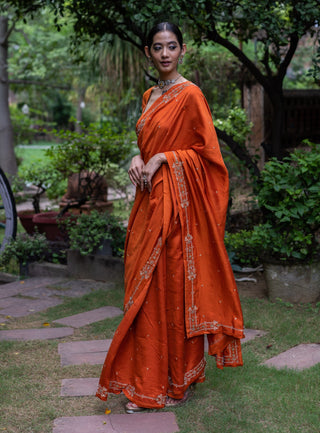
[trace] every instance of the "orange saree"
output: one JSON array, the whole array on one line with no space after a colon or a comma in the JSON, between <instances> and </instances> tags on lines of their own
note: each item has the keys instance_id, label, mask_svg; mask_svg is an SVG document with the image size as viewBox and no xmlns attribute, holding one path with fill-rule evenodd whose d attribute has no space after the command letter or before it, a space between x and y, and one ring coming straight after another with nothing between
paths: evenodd
<instances>
[{"instance_id":1,"label":"orange saree","mask_svg":"<svg viewBox=\"0 0 320 433\"><path fill-rule=\"evenodd\" d=\"M236 285L223 240L228 197L228 174L222 159L209 108L201 90L189 81L174 86L145 111L152 89L145 92L143 99L143 113L137 124L138 145L145 164L155 154L165 152L168 164L162 165L152 180L152 192L138 190L129 221L125 250L125 284L124 317L115 334L102 370L97 395L101 400L106 400L108 393L123 393L140 407L163 408L167 395L180 400L191 383L205 381L204 335L207 335L209 355L215 356L218 367L242 365L240 338L244 338L242 313Z\"/></svg>"}]
</instances>

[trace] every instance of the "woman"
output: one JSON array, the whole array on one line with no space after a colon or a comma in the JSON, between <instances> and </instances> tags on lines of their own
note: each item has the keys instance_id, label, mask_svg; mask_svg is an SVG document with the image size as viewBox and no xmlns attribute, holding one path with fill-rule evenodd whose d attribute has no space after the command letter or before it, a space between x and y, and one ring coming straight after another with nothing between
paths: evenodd
<instances>
[{"instance_id":1,"label":"woman","mask_svg":"<svg viewBox=\"0 0 320 433\"><path fill-rule=\"evenodd\" d=\"M142 114L136 126L140 155L133 158L129 171L130 180L136 187L136 196L129 222L125 250L125 284L124 317L115 334L104 364L97 393L99 398L106 401L108 393L124 393L129 400L125 411L132 413L148 408L172 407L186 401L191 394L189 386L205 380L204 334L207 334L209 355L215 355L218 368L242 365L240 338L244 337L242 314L236 286L223 242L226 211L228 200L228 175L222 159L209 108L201 90L178 73L177 68L187 50L180 31L174 24L161 23L151 30L145 49L146 55L158 71L160 78L158 84L145 92L142 105Z\"/></svg>"}]
</instances>

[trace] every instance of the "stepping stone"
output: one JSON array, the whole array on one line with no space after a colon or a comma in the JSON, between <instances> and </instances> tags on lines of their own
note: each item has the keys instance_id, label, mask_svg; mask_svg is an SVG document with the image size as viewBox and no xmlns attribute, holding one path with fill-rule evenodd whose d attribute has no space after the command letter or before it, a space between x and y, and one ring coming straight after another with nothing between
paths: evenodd
<instances>
[{"instance_id":1,"label":"stepping stone","mask_svg":"<svg viewBox=\"0 0 320 433\"><path fill-rule=\"evenodd\" d=\"M31 300L31 299L16 297L12 297L8 300L9 304L4 307L6 308L1 308L0 313L5 316L20 317L26 316L32 314L36 312L43 311L51 307L56 306L63 303L62 299L55 298L37 299Z\"/></svg>"},{"instance_id":2,"label":"stepping stone","mask_svg":"<svg viewBox=\"0 0 320 433\"><path fill-rule=\"evenodd\" d=\"M17 295L21 292L21 287L17 284L21 284L21 282L18 283L16 282L8 284L6 284L0 287L0 300ZM11 286L13 283L14 287L9 287L7 286Z\"/></svg>"},{"instance_id":3,"label":"stepping stone","mask_svg":"<svg viewBox=\"0 0 320 433\"><path fill-rule=\"evenodd\" d=\"M320 344L300 344L264 362L262 365L265 365L269 367L275 367L276 369L289 368L289 369L302 370L309 368L315 365L320 362Z\"/></svg>"},{"instance_id":4,"label":"stepping stone","mask_svg":"<svg viewBox=\"0 0 320 433\"><path fill-rule=\"evenodd\" d=\"M53 287L59 289L61 296L74 297L79 297L92 292L96 290L108 290L116 287L115 283L111 282L105 282L89 280L82 280L73 280L63 281L60 283L53 285Z\"/></svg>"},{"instance_id":5,"label":"stepping stone","mask_svg":"<svg viewBox=\"0 0 320 433\"><path fill-rule=\"evenodd\" d=\"M55 320L54 323L62 324L67 326L71 326L75 328L79 328L83 326L109 318L115 317L123 314L123 311L119 308L111 306L106 306L97 309L60 319Z\"/></svg>"},{"instance_id":6,"label":"stepping stone","mask_svg":"<svg viewBox=\"0 0 320 433\"><path fill-rule=\"evenodd\" d=\"M257 337L260 337L266 334L266 331L249 329L246 329L244 330L245 338L241 339L241 344L244 344L253 339ZM206 337L204 346L206 353L208 350L208 341Z\"/></svg>"},{"instance_id":7,"label":"stepping stone","mask_svg":"<svg viewBox=\"0 0 320 433\"><path fill-rule=\"evenodd\" d=\"M91 416L67 417L58 418L54 420L53 433L140 433L172 433L179 432L179 428L176 422L175 415L173 412L149 412L144 413L99 415Z\"/></svg>"},{"instance_id":8,"label":"stepping stone","mask_svg":"<svg viewBox=\"0 0 320 433\"><path fill-rule=\"evenodd\" d=\"M58 347L58 351L61 357L61 366L75 365L79 365L84 363L92 365L103 364L104 361L112 340L110 338L105 340L79 341L76 342L60 343ZM252 339L265 334L265 331L245 329L246 338L241 341L244 343ZM205 338L205 350L207 350L207 341Z\"/></svg>"},{"instance_id":9,"label":"stepping stone","mask_svg":"<svg viewBox=\"0 0 320 433\"><path fill-rule=\"evenodd\" d=\"M42 329L35 329L13 330L6 330L0 331L0 340L17 340L21 341L38 340L44 340L61 338L72 335L74 331L73 328L46 328Z\"/></svg>"},{"instance_id":10,"label":"stepping stone","mask_svg":"<svg viewBox=\"0 0 320 433\"><path fill-rule=\"evenodd\" d=\"M241 340L241 344L247 343L249 341L257 337L260 337L266 334L267 332L262 330L246 329L244 330L245 338Z\"/></svg>"},{"instance_id":11,"label":"stepping stone","mask_svg":"<svg viewBox=\"0 0 320 433\"><path fill-rule=\"evenodd\" d=\"M34 289L40 287L45 287L52 284L57 284L62 278L36 277L34 278L30 278L25 280L21 280L6 284L0 287L0 298L10 297L18 294L22 294L26 290Z\"/></svg>"},{"instance_id":12,"label":"stepping stone","mask_svg":"<svg viewBox=\"0 0 320 433\"><path fill-rule=\"evenodd\" d=\"M70 396L95 396L98 386L99 378L76 378L74 379L63 379L61 388L60 395L65 397Z\"/></svg>"},{"instance_id":13,"label":"stepping stone","mask_svg":"<svg viewBox=\"0 0 320 433\"><path fill-rule=\"evenodd\" d=\"M23 294L25 296L36 298L45 298L55 296L60 296L64 295L59 290L46 287L35 287L37 288L30 289L26 289Z\"/></svg>"},{"instance_id":14,"label":"stepping stone","mask_svg":"<svg viewBox=\"0 0 320 433\"><path fill-rule=\"evenodd\" d=\"M64 343L60 343L58 346L58 352L61 357L61 366L75 365L86 364L94 365L99 364L103 364L108 350L110 346L112 339L107 339L105 340L100 340L80 341Z\"/></svg>"}]
</instances>

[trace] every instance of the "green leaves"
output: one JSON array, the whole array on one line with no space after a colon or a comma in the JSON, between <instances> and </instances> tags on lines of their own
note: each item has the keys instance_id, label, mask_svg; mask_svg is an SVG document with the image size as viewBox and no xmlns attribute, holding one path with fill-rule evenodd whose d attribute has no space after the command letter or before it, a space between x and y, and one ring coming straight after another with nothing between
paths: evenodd
<instances>
[{"instance_id":1,"label":"green leaves","mask_svg":"<svg viewBox=\"0 0 320 433\"><path fill-rule=\"evenodd\" d=\"M34 261L42 259L47 251L49 250L49 245L47 240L44 234L37 233L31 236L25 233L19 233L16 238L11 240L5 247L3 251L0 256L0 266L4 266L8 264L12 259L16 259L19 263L24 264Z\"/></svg>"},{"instance_id":2,"label":"green leaves","mask_svg":"<svg viewBox=\"0 0 320 433\"><path fill-rule=\"evenodd\" d=\"M308 142L310 147L304 150L297 150L290 156L281 161L273 159L266 163L261 175L262 180L258 194L258 202L264 213L264 223L254 227L252 231L243 231L234 235L229 234L226 238L226 242L230 249L235 252L239 262L245 262L252 257L255 263L257 255L262 260L278 260L288 262L299 261L299 262L312 260L320 251L320 246L316 234L320 227L320 144L312 144Z\"/></svg>"},{"instance_id":3,"label":"green leaves","mask_svg":"<svg viewBox=\"0 0 320 433\"><path fill-rule=\"evenodd\" d=\"M108 167L110 163L118 163L127 157L131 151L133 135L125 131L121 133L116 132L109 123L101 125L95 124L90 124L86 129L82 124L84 132L80 133L69 131L54 131L56 135L62 142L48 149L47 153L52 159L52 163L55 168L66 176L88 170L104 176L108 171Z\"/></svg>"},{"instance_id":4,"label":"green leaves","mask_svg":"<svg viewBox=\"0 0 320 433\"><path fill-rule=\"evenodd\" d=\"M81 255L86 255L94 253L95 250L102 246L102 241L106 239L110 239L113 252L114 255L121 256L123 252L125 239L126 231L122 223L113 215L107 212L103 213L102 214L95 210L88 214L81 214L77 219L76 223L71 221L68 228L68 232L70 240L70 245L71 249L79 250Z\"/></svg>"},{"instance_id":5,"label":"green leaves","mask_svg":"<svg viewBox=\"0 0 320 433\"><path fill-rule=\"evenodd\" d=\"M252 127L252 123L248 121L247 115L244 109L238 107L230 108L228 116L225 120L217 119L215 121L215 125L220 128L228 134L233 137L234 140L241 145L244 146L246 141L250 136Z\"/></svg>"}]
</instances>

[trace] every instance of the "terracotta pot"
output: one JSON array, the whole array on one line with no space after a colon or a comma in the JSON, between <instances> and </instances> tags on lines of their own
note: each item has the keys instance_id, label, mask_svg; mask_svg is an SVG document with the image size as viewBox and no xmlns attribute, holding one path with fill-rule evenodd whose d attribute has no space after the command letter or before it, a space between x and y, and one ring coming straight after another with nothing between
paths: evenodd
<instances>
[{"instance_id":1,"label":"terracotta pot","mask_svg":"<svg viewBox=\"0 0 320 433\"><path fill-rule=\"evenodd\" d=\"M52 212L45 212L33 215L33 221L37 226L39 233L45 234L47 239L51 241L64 241L68 240L68 235L66 231L58 225L64 220L68 219L71 215L67 213L58 219L59 212L50 211Z\"/></svg>"},{"instance_id":2,"label":"terracotta pot","mask_svg":"<svg viewBox=\"0 0 320 433\"><path fill-rule=\"evenodd\" d=\"M35 224L33 221L34 211L30 210L31 211L22 211L18 213L18 216L23 227L27 233L31 235L35 233L35 229L36 225Z\"/></svg>"},{"instance_id":3,"label":"terracotta pot","mask_svg":"<svg viewBox=\"0 0 320 433\"><path fill-rule=\"evenodd\" d=\"M280 299L286 302L297 303L311 303L320 300L320 263L315 263L311 264L287 265L264 264L264 274L268 292L268 296L271 301L274 301Z\"/></svg>"}]
</instances>

